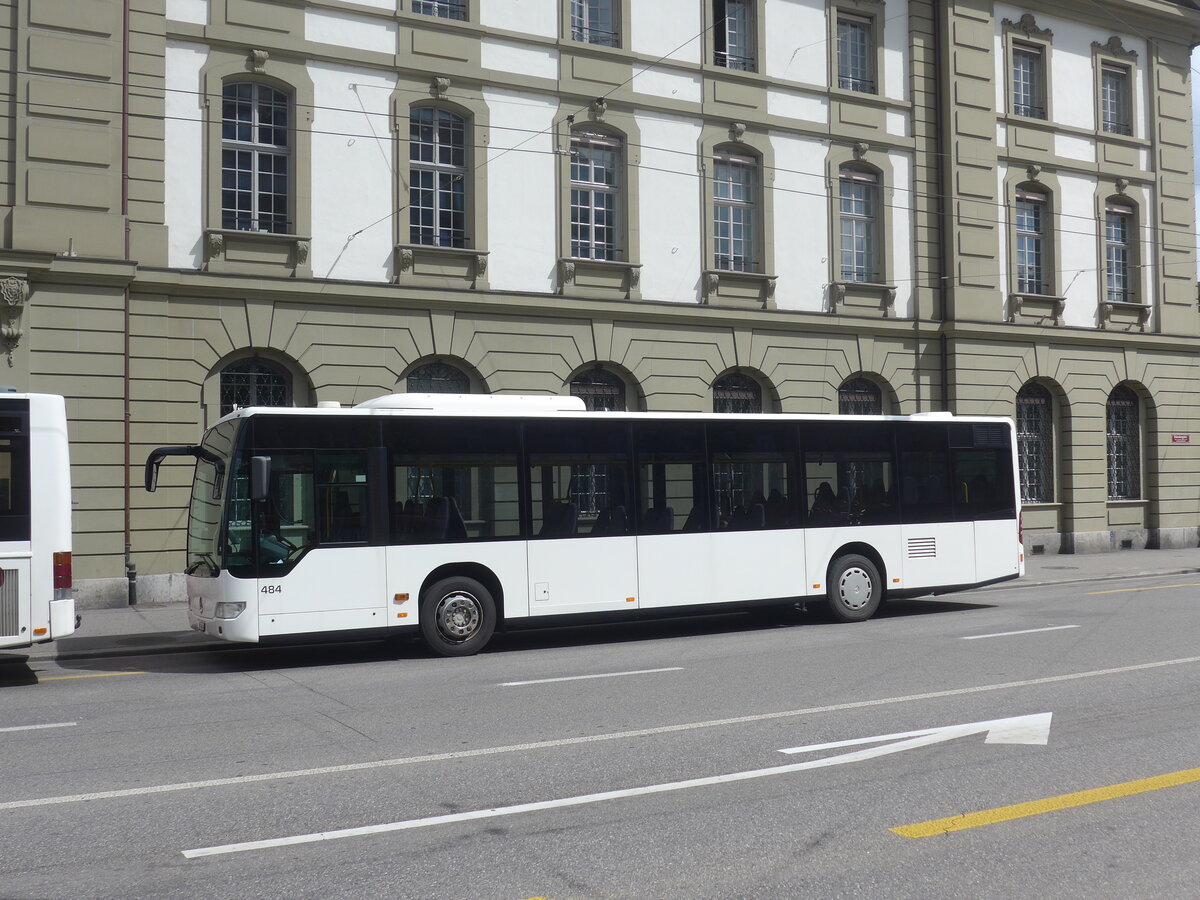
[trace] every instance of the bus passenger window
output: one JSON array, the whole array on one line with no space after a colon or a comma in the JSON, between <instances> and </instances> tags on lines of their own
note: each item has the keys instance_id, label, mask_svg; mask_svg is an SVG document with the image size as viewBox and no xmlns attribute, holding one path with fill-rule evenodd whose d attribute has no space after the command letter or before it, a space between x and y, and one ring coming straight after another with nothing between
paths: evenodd
<instances>
[{"instance_id":1,"label":"bus passenger window","mask_svg":"<svg viewBox=\"0 0 1200 900\"><path fill-rule=\"evenodd\" d=\"M638 462L637 474L640 496L638 534L660 534L676 532L703 532L711 528L706 496L703 424L694 422L647 422L636 425L634 431Z\"/></svg>"},{"instance_id":2,"label":"bus passenger window","mask_svg":"<svg viewBox=\"0 0 1200 900\"><path fill-rule=\"evenodd\" d=\"M360 451L343 452L318 452L316 489L320 544L365 543L368 537L368 481L365 452Z\"/></svg>"}]
</instances>

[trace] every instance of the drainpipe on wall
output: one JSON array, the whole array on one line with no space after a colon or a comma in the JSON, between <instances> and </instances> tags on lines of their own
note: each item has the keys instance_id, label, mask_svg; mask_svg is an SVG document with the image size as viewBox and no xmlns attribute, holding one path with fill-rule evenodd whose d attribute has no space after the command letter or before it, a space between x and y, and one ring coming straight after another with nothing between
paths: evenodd
<instances>
[{"instance_id":1,"label":"drainpipe on wall","mask_svg":"<svg viewBox=\"0 0 1200 900\"><path fill-rule=\"evenodd\" d=\"M123 300L123 379L124 485L124 547L126 576L128 583L128 605L135 605L137 601L137 571L132 557L131 486L131 387L130 307L131 299L130 282L125 282ZM129 113L130 71L130 0L123 1L122 79L121 140L121 210L124 223L124 256L127 263L131 256L131 228L129 216Z\"/></svg>"},{"instance_id":2,"label":"drainpipe on wall","mask_svg":"<svg viewBox=\"0 0 1200 900\"><path fill-rule=\"evenodd\" d=\"M946 133L947 123L943 111L945 105L953 101L952 86L943 82L943 73L951 70L944 58L945 48L943 28L949 29L949 14L940 0L931 0L931 11L934 24L934 74L936 87L935 122L939 164L938 209L942 258L940 283L936 292L937 300L936 316L940 322L941 409L949 411L949 381L948 340L946 330L949 303L948 296L954 280L953 234L952 221L953 205L951 196L953 168L951 155L953 146Z\"/></svg>"}]
</instances>

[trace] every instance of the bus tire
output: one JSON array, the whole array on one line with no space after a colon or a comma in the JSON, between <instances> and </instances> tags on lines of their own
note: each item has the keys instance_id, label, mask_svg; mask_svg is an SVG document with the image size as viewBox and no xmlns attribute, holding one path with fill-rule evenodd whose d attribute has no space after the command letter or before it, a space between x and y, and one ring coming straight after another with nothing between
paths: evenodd
<instances>
[{"instance_id":1,"label":"bus tire","mask_svg":"<svg viewBox=\"0 0 1200 900\"><path fill-rule=\"evenodd\" d=\"M423 594L420 606L420 629L425 642L435 653L445 656L467 656L480 652L490 639L496 627L496 607L490 592L479 582L464 576L453 576L434 583Z\"/></svg>"},{"instance_id":2,"label":"bus tire","mask_svg":"<svg viewBox=\"0 0 1200 900\"><path fill-rule=\"evenodd\" d=\"M832 617L839 622L857 622L869 620L879 608L883 591L882 580L876 566L870 559L858 554L850 554L837 558L830 566L827 586L828 608Z\"/></svg>"}]
</instances>

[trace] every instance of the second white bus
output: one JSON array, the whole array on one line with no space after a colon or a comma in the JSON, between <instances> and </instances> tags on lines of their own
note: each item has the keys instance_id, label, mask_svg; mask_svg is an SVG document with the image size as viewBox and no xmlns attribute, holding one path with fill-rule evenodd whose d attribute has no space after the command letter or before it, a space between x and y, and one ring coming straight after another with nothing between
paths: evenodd
<instances>
[{"instance_id":1,"label":"second white bus","mask_svg":"<svg viewBox=\"0 0 1200 900\"><path fill-rule=\"evenodd\" d=\"M821 600L837 620L870 619L885 598L953 590L1017 577L1023 572L1012 420L928 414L909 417L592 413L570 397L392 395L347 408L238 410L211 427L197 446L158 448L146 461L146 486L153 491L160 462L169 455L196 459L188 533L187 587L192 628L237 642L316 633L417 630L436 653L462 656L482 650L498 626L547 622Z\"/></svg>"}]
</instances>

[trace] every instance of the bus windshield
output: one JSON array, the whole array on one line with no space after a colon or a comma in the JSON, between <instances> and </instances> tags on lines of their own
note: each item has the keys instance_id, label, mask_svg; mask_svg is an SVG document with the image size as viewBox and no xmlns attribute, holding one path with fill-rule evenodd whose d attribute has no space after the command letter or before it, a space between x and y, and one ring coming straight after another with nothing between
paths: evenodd
<instances>
[{"instance_id":1,"label":"bus windshield","mask_svg":"<svg viewBox=\"0 0 1200 900\"><path fill-rule=\"evenodd\" d=\"M246 493L245 478L232 479L230 462L238 425L237 420L218 424L205 435L202 446L209 453L197 455L190 505L187 546L188 556L186 574L204 577L216 577L225 557L221 542L222 509L226 504L225 494L231 481ZM230 496L227 525L227 545L233 556L239 541L239 534L249 532L249 500L239 504Z\"/></svg>"}]
</instances>

